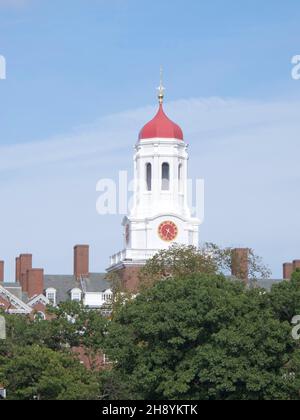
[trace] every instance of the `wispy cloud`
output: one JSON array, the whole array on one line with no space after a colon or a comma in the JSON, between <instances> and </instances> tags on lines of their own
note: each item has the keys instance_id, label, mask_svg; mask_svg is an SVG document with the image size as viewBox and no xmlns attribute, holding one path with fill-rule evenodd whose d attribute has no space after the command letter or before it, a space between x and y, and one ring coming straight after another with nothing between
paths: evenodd
<instances>
[{"instance_id":1,"label":"wispy cloud","mask_svg":"<svg viewBox=\"0 0 300 420\"><path fill-rule=\"evenodd\" d=\"M192 177L203 177L206 182L206 219L201 231L201 240L233 245L243 245L255 247L272 266L276 275L280 275L280 264L286 259L300 256L294 254L300 247L300 223L298 214L300 205L299 188L300 176L298 160L300 148L297 135L300 131L299 102L255 102L216 98L182 100L166 105L169 115L182 125L187 140L190 144L190 173ZM73 244L80 241L89 242L93 246L92 269L97 271L106 267L109 254L118 250L123 245L119 217L98 217L95 210L96 195L95 186L98 179L102 177L116 178L119 169L131 169L133 148L139 128L154 115L155 107L147 107L101 118L91 125L78 127L71 133L35 143L0 147L0 229L1 233L0 256L11 262L9 273L13 273L13 257L20 251L32 251L36 257L36 264L44 266L48 272L71 272L71 249Z\"/></svg>"}]
</instances>

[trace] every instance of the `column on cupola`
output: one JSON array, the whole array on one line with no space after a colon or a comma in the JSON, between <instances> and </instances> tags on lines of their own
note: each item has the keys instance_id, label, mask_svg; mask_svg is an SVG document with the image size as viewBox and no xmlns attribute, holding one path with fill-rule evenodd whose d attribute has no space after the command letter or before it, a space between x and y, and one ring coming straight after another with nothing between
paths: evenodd
<instances>
[{"instance_id":1,"label":"column on cupola","mask_svg":"<svg viewBox=\"0 0 300 420\"><path fill-rule=\"evenodd\" d=\"M159 153L159 149L158 144L154 144L154 153L153 162L154 160L153 167L153 198L155 203L159 203L159 196L161 187L160 184L161 174Z\"/></svg>"},{"instance_id":2,"label":"column on cupola","mask_svg":"<svg viewBox=\"0 0 300 420\"><path fill-rule=\"evenodd\" d=\"M187 212L190 213L189 209L188 196L188 162L189 158L186 150L186 158L183 162L183 195L184 193L183 200L183 204ZM190 214L189 215L190 217Z\"/></svg>"}]
</instances>

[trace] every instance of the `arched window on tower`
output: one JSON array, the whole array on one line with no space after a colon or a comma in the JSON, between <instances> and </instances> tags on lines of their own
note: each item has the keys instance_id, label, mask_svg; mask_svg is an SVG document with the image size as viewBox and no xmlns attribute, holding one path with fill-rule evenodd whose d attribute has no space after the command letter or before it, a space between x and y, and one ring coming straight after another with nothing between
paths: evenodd
<instances>
[{"instance_id":1,"label":"arched window on tower","mask_svg":"<svg viewBox=\"0 0 300 420\"><path fill-rule=\"evenodd\" d=\"M178 169L178 184L179 192L183 192L183 165L181 164L179 164Z\"/></svg>"},{"instance_id":2,"label":"arched window on tower","mask_svg":"<svg viewBox=\"0 0 300 420\"><path fill-rule=\"evenodd\" d=\"M168 191L170 188L170 165L167 163L163 163L162 168L162 190L164 191Z\"/></svg>"},{"instance_id":3,"label":"arched window on tower","mask_svg":"<svg viewBox=\"0 0 300 420\"><path fill-rule=\"evenodd\" d=\"M152 167L151 163L147 163L149 164L146 164L146 179L147 191L152 191Z\"/></svg>"}]
</instances>

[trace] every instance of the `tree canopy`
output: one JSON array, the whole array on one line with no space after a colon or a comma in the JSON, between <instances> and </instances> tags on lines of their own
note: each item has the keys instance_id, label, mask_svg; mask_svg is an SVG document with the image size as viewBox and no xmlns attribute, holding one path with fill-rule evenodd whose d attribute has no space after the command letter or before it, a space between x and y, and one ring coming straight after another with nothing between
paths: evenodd
<instances>
[{"instance_id":1,"label":"tree canopy","mask_svg":"<svg viewBox=\"0 0 300 420\"><path fill-rule=\"evenodd\" d=\"M98 312L88 311L77 303L66 303L57 308L49 308L49 312L54 316L49 321L39 320L32 320L23 316L6 315L7 327L7 339L0 342L0 382L6 386L8 399L19 400L30 400L34 399L47 400L85 400L101 399L102 391L100 374L97 369L88 370L81 363L73 347L82 347L93 367L93 359L104 345L102 339L107 321Z\"/></svg>"},{"instance_id":2,"label":"tree canopy","mask_svg":"<svg viewBox=\"0 0 300 420\"><path fill-rule=\"evenodd\" d=\"M70 302L48 310L51 315L50 321L34 320L21 316L5 315L7 323L7 340L0 340L0 382L6 386L8 399L71 399L109 399L178 400L298 400L300 396L300 343L292 337L292 318L300 314L300 269L294 273L290 282L286 281L274 286L270 292L260 288L247 288L243 282L225 277L223 273L227 258L217 250L220 260L215 256L208 259L199 251L175 247L167 252L163 252L147 263L144 273L149 282L145 284L138 295L131 299L127 295L112 305L113 315L108 319L98 311L88 310L78 303ZM93 361L100 352L105 352L111 362L105 370L99 371ZM89 369L82 365L73 350L75 346L82 348L91 362Z\"/></svg>"},{"instance_id":3,"label":"tree canopy","mask_svg":"<svg viewBox=\"0 0 300 420\"><path fill-rule=\"evenodd\" d=\"M155 256L147 261L141 272L140 279L141 289L151 287L157 282L170 277L182 277L194 274L220 274L231 275L232 255L233 249L229 247L222 248L212 243L205 243L202 247L198 248L191 246L187 246L175 244L168 249L159 251ZM262 278L266 279L270 277L271 273L269 269L263 262L261 258L255 254L254 250L248 249L248 274L250 279L254 280Z\"/></svg>"},{"instance_id":4,"label":"tree canopy","mask_svg":"<svg viewBox=\"0 0 300 420\"><path fill-rule=\"evenodd\" d=\"M8 356L3 353L0 357L0 381L8 386L8 399L21 400L87 400L96 399L99 394L99 383L96 376L92 372L88 372L75 358L68 354L52 350L44 346L32 345L33 346L15 347L13 352Z\"/></svg>"},{"instance_id":5,"label":"tree canopy","mask_svg":"<svg viewBox=\"0 0 300 420\"><path fill-rule=\"evenodd\" d=\"M123 307L111 327L108 339L110 343L110 356L116 360L115 370L127 383L134 397L144 399L229 399L243 400L298 399L300 386L299 344L291 336L290 318L283 319L281 315L282 306L279 305L277 287L269 294L260 289L246 290L242 284L227 279L222 275L195 274L188 277L178 277L159 282L139 295L136 300ZM284 308L288 307L292 312L294 299L292 289L300 289L299 279L292 283L288 283L278 286L285 290Z\"/></svg>"}]
</instances>

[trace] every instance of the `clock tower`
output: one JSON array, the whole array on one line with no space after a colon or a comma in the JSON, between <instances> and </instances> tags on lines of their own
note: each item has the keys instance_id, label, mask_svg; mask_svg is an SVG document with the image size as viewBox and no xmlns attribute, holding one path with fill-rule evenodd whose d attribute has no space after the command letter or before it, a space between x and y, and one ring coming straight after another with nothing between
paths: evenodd
<instances>
[{"instance_id":1,"label":"clock tower","mask_svg":"<svg viewBox=\"0 0 300 420\"><path fill-rule=\"evenodd\" d=\"M157 114L150 122L146 124L140 132L134 155L134 190L133 203L130 213L123 221L124 243L124 250L111 257L109 272L118 271L129 289L136 289L138 272L148 259L154 256L159 250L168 249L173 243L198 246L199 229L200 221L192 217L188 204L188 146L184 140L184 136L180 127L168 118L163 109L164 89L161 81L158 91L159 107Z\"/></svg>"}]
</instances>

